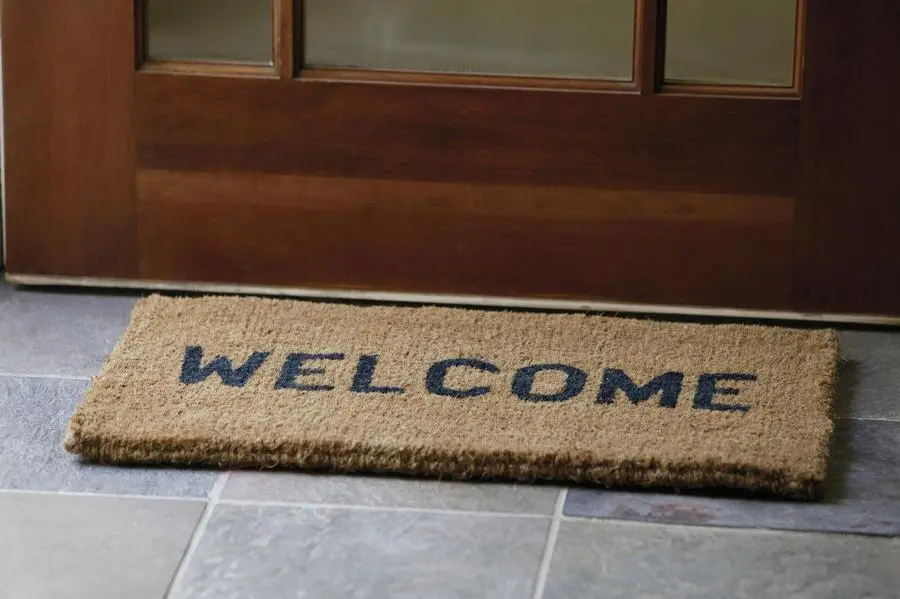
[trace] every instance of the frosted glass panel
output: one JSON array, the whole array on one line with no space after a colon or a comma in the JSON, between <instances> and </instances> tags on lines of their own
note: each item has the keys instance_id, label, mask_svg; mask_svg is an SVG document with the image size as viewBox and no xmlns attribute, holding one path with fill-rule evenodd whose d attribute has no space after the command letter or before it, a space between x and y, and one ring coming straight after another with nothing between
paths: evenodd
<instances>
[{"instance_id":1,"label":"frosted glass panel","mask_svg":"<svg viewBox=\"0 0 900 599\"><path fill-rule=\"evenodd\" d=\"M439 0L306 0L306 42L305 57L307 66L503 75L554 76L624 80L631 80L634 30L634 0Z\"/></svg>"},{"instance_id":2,"label":"frosted glass panel","mask_svg":"<svg viewBox=\"0 0 900 599\"><path fill-rule=\"evenodd\" d=\"M149 53L151 58L162 59L240 63L272 64L273 41L272 10L270 0L148 0Z\"/></svg>"},{"instance_id":3,"label":"frosted glass panel","mask_svg":"<svg viewBox=\"0 0 900 599\"><path fill-rule=\"evenodd\" d=\"M681 82L778 86L791 86L793 82L797 4L796 0L668 0L665 74L668 81Z\"/></svg>"}]
</instances>

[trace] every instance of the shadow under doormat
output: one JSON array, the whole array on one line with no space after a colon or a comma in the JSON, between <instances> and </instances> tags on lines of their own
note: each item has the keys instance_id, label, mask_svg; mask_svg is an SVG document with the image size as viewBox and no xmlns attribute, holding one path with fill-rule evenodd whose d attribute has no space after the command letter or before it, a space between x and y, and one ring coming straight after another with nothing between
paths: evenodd
<instances>
[{"instance_id":1,"label":"shadow under doormat","mask_svg":"<svg viewBox=\"0 0 900 599\"><path fill-rule=\"evenodd\" d=\"M356 306L293 300L238 297L168 298L154 295L137 303L129 327L71 418L65 448L94 461L117 464L203 465L221 467L288 467L329 471L410 474L451 478L565 482L690 489L724 487L812 499L819 497L825 477L832 429L831 411L838 356L836 332L751 325L670 323L592 315L529 313L429 307Z\"/></svg>"}]
</instances>

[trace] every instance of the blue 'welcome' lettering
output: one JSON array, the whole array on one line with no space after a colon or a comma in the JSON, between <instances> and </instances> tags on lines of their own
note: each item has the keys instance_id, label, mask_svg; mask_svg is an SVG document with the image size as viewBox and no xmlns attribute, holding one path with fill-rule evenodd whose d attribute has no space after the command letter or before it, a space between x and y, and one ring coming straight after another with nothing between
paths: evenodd
<instances>
[{"instance_id":1,"label":"blue 'welcome' lettering","mask_svg":"<svg viewBox=\"0 0 900 599\"><path fill-rule=\"evenodd\" d=\"M229 358L222 356L218 356L206 366L202 366L203 348L199 346L190 346L186 348L182 366L180 379L183 384L196 384L202 382L214 373L218 374L225 385L240 388L245 386L248 381L263 364L271 352L255 352L244 364L237 368L233 368Z\"/></svg>"},{"instance_id":2,"label":"blue 'welcome' lettering","mask_svg":"<svg viewBox=\"0 0 900 599\"><path fill-rule=\"evenodd\" d=\"M307 362L325 360L340 361L345 359L345 355L340 353L322 354L293 353L289 355L284 364L280 375L275 385L275 389L291 389L305 391L326 391L333 390L335 386L322 384L301 384L297 382L298 378L316 375L321 375L325 373L325 368L303 368Z\"/></svg>"},{"instance_id":3,"label":"blue 'welcome' lettering","mask_svg":"<svg viewBox=\"0 0 900 599\"><path fill-rule=\"evenodd\" d=\"M476 359L456 358L441 361L434 364L430 367L426 376L426 387L429 393L436 395L461 399L477 397L490 393L491 387L487 386L475 387L466 390L450 389L445 386L445 379L450 369L454 367L464 367L471 368L485 372L495 374L501 372L498 367L486 361Z\"/></svg>"},{"instance_id":4,"label":"blue 'welcome' lettering","mask_svg":"<svg viewBox=\"0 0 900 599\"><path fill-rule=\"evenodd\" d=\"M586 372L575 367L563 364L540 364L521 368L515 374L512 385L512 393L523 401L536 402L562 402L572 399L582 392L586 384L588 376ZM533 386L536 375L547 371L557 371L566 374L566 382L563 390L554 394L533 394Z\"/></svg>"},{"instance_id":5,"label":"blue 'welcome' lettering","mask_svg":"<svg viewBox=\"0 0 900 599\"><path fill-rule=\"evenodd\" d=\"M754 374L737 373L722 373L718 374L704 374L699 377L697 391L693 403L695 409L716 411L745 413L750 410L750 406L737 404L730 404L714 403L713 399L716 394L732 396L739 394L739 389L731 387L718 388L717 383L721 381L755 381L759 378Z\"/></svg>"},{"instance_id":6,"label":"blue 'welcome' lettering","mask_svg":"<svg viewBox=\"0 0 900 599\"><path fill-rule=\"evenodd\" d=\"M394 394L402 394L406 391L402 387L380 386L372 385L379 357L378 355L363 355L359 359L354 377L351 386L351 391L357 393Z\"/></svg>"},{"instance_id":7,"label":"blue 'welcome' lettering","mask_svg":"<svg viewBox=\"0 0 900 599\"><path fill-rule=\"evenodd\" d=\"M656 394L660 394L659 406L666 408L675 408L683 386L684 374L679 372L669 372L654 378L643 386L638 386L627 373L619 369L605 369L597 402L603 404L613 404L617 391L622 391L633 404L638 404L647 400Z\"/></svg>"},{"instance_id":8,"label":"blue 'welcome' lettering","mask_svg":"<svg viewBox=\"0 0 900 599\"><path fill-rule=\"evenodd\" d=\"M518 369L513 376L511 393L523 402L565 402L573 399L584 391L589 377L588 372L567 364L550 363L529 365ZM621 391L631 404L637 405L659 396L658 407L671 409L676 407L684 386L685 375L681 372L665 372L640 386L622 369L606 368L603 373L596 403L610 405ZM180 379L183 384L198 384L217 374L225 386L244 387L272 353L258 350L236 368L227 356L217 356L207 364L203 364L204 349L200 346L188 346L185 350ZM326 382L301 382L305 379L326 375L325 366L309 367L309 363L343 361L347 357L342 353L292 353L285 358L274 389L316 392L335 390L335 386ZM453 368L467 368L491 375L501 373L500 367L484 360L460 357L438 361L430 366L425 377L425 389L432 395L462 399L473 398L489 394L492 390L490 384L461 389L448 386L446 379ZM692 407L698 410L745 413L752 408L746 404L715 402L716 396L737 396L740 392L739 388L719 385L726 382L755 382L758 375L746 373L707 373L699 375ZM403 387L375 384L379 358L378 354L367 354L359 357L349 390L354 393L367 394L400 395L407 391ZM542 394L534 391L536 377L544 372L559 372L566 376L563 388L556 393Z\"/></svg>"}]
</instances>

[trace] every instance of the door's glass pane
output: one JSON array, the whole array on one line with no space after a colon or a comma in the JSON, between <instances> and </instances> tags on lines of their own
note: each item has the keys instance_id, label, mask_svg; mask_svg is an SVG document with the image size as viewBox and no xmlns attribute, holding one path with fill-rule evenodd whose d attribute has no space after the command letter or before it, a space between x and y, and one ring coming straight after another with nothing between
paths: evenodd
<instances>
[{"instance_id":1,"label":"door's glass pane","mask_svg":"<svg viewBox=\"0 0 900 599\"><path fill-rule=\"evenodd\" d=\"M272 64L273 42L272 9L270 0L148 0L148 19L149 55L154 59L266 64Z\"/></svg>"},{"instance_id":2,"label":"door's glass pane","mask_svg":"<svg viewBox=\"0 0 900 599\"><path fill-rule=\"evenodd\" d=\"M668 0L665 71L666 81L675 82L777 86L791 86L793 82L797 9L797 0Z\"/></svg>"},{"instance_id":3,"label":"door's glass pane","mask_svg":"<svg viewBox=\"0 0 900 599\"><path fill-rule=\"evenodd\" d=\"M594 78L630 81L632 74L635 0L423 0L306 0L305 18L306 66L502 75Z\"/></svg>"}]
</instances>

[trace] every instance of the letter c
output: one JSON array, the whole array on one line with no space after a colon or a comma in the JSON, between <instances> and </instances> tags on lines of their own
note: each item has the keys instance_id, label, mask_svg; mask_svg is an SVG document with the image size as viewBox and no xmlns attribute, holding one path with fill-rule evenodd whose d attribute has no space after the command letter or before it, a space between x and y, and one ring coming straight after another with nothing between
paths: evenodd
<instances>
[{"instance_id":1,"label":"letter c","mask_svg":"<svg viewBox=\"0 0 900 599\"><path fill-rule=\"evenodd\" d=\"M496 366L488 362L475 359L458 358L440 361L434 364L429 368L426 378L426 387L429 393L440 396L462 399L483 396L491 391L491 387L476 387L466 390L450 389L445 386L445 378L451 367L467 367L494 374L499 373L500 369Z\"/></svg>"}]
</instances>

